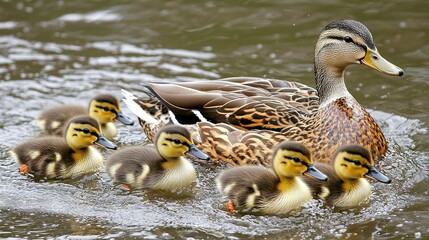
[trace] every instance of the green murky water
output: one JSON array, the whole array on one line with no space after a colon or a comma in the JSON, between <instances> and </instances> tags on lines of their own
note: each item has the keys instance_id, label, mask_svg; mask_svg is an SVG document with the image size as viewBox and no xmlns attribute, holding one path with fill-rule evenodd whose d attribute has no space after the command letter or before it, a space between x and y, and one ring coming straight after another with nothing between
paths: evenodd
<instances>
[{"instance_id":1,"label":"green murky water","mask_svg":"<svg viewBox=\"0 0 429 240\"><path fill-rule=\"evenodd\" d=\"M407 1L360 1L344 4L339 1L326 1L320 4L313 1L36 1L0 1L0 194L0 238L54 238L67 239L152 238L279 238L331 239L338 238L365 239L429 238L429 205L428 194L429 142L427 136L429 104L429 2L421 0ZM314 44L321 29L330 21L343 18L357 19L366 24L373 33L378 49L384 57L404 69L406 76L399 78L386 76L361 66L352 66L347 73L347 85L350 91L371 113L382 127L390 143L390 154L380 168L395 181L390 185L375 184L370 203L359 208L343 211L328 208L316 202L287 217L251 215L229 215L223 209L223 202L212 181L222 167L196 162L199 177L194 191L176 196L167 193L146 191L128 193L121 190L102 170L97 174L64 181L35 181L18 173L16 164L5 152L23 140L38 136L38 129L34 120L44 107L62 103L76 103L84 105L97 92L110 92L119 97L121 87L138 94L143 81L194 81L234 76L251 76L277 78L298 81L313 86L312 59ZM146 139L137 126L128 128L119 125L118 145L145 143Z\"/></svg>"}]
</instances>

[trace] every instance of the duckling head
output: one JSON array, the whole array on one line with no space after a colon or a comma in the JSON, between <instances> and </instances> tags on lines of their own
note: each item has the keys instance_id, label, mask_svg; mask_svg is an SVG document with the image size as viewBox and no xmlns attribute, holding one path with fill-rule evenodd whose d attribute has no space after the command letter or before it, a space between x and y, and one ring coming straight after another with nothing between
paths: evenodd
<instances>
[{"instance_id":1,"label":"duckling head","mask_svg":"<svg viewBox=\"0 0 429 240\"><path fill-rule=\"evenodd\" d=\"M101 133L100 126L98 122L94 119L88 116L79 116L73 118L68 122L65 135L68 144L74 151L78 150L85 149L92 145L99 145L111 149L116 149L116 145L111 142L104 137Z\"/></svg>"},{"instance_id":2,"label":"duckling head","mask_svg":"<svg viewBox=\"0 0 429 240\"><path fill-rule=\"evenodd\" d=\"M333 155L335 172L344 182L351 181L362 178L367 178L375 180L384 183L391 183L391 180L386 176L378 171L374 166L374 162L370 152L362 146L358 145L347 145L338 149L337 152Z\"/></svg>"},{"instance_id":3,"label":"duckling head","mask_svg":"<svg viewBox=\"0 0 429 240\"><path fill-rule=\"evenodd\" d=\"M135 123L131 119L124 115L120 110L120 106L118 100L113 95L107 94L100 94L93 98L90 103L89 108L89 115L93 118L97 120L101 124L106 124L115 120L116 120L126 125L132 125Z\"/></svg>"},{"instance_id":4,"label":"duckling head","mask_svg":"<svg viewBox=\"0 0 429 240\"><path fill-rule=\"evenodd\" d=\"M289 178L304 175L308 177L313 178L320 180L326 181L328 179L326 175L321 172L313 166L313 161L311 156L311 152L302 144L298 142L286 141L279 144L274 152L275 153L272 164L274 170L279 177L284 177Z\"/></svg>"},{"instance_id":5,"label":"duckling head","mask_svg":"<svg viewBox=\"0 0 429 240\"><path fill-rule=\"evenodd\" d=\"M318 66L322 65L327 68L331 68L332 72L342 75L346 66L353 64L362 64L381 72L391 75L399 76L403 76L403 70L395 65L389 62L381 56L376 47L371 33L365 25L357 21L351 20L339 20L329 24L322 30L315 48L315 65Z\"/></svg>"},{"instance_id":6,"label":"duckling head","mask_svg":"<svg viewBox=\"0 0 429 240\"><path fill-rule=\"evenodd\" d=\"M208 155L207 155L197 148L194 144L190 133L185 127L178 125L171 124L166 126L160 130L155 139L156 146L160 154L164 159L169 160L176 160L185 155L185 154L189 154L201 159L205 160L209 159Z\"/></svg>"}]
</instances>

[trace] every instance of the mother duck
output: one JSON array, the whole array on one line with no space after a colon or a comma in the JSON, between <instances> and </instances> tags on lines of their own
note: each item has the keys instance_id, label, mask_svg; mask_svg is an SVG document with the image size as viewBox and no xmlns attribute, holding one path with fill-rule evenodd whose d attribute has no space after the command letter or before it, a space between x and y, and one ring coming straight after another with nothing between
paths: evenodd
<instances>
[{"instance_id":1,"label":"mother duck","mask_svg":"<svg viewBox=\"0 0 429 240\"><path fill-rule=\"evenodd\" d=\"M403 76L403 70L383 58L375 46L372 35L366 26L356 20L340 20L328 24L321 32L315 47L314 67L316 90L301 83L280 80L244 77L239 77L210 81L170 83L148 83L144 86L149 90L149 99L136 99L142 109L154 115L153 109L148 108L147 102L153 103L154 97L174 113L180 123L195 123L205 119L213 123L224 123L237 128L238 134L233 130L225 132L227 145L231 146L238 143L248 145L242 141L247 141L259 131L263 130L264 134L280 136L279 141L286 139L303 142L313 152L315 160L327 162L338 147L345 144L358 144L370 148L375 159L381 159L387 151L387 142L380 128L363 106L349 93L345 84L344 75L346 67L352 64L361 64L392 76ZM231 158L228 151L212 150L216 147L212 132L219 126L213 125L199 130L202 139L203 151L212 153L214 158ZM261 151L265 142L270 140L269 136L266 140L255 143L253 152ZM247 162L239 157L232 157L234 163L241 164ZM158 105L156 109L164 109ZM203 136L210 136L211 140ZM252 130L243 132L240 130ZM269 150L266 154L272 154ZM211 145L207 142L212 141Z\"/></svg>"}]
</instances>

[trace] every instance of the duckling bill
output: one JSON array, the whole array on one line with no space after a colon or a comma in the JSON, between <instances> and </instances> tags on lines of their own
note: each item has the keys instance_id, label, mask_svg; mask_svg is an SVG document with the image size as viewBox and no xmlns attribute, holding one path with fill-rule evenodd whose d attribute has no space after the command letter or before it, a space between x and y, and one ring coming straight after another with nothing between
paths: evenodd
<instances>
[{"instance_id":1,"label":"duckling bill","mask_svg":"<svg viewBox=\"0 0 429 240\"><path fill-rule=\"evenodd\" d=\"M111 149L116 149L116 145L106 139L101 133L100 127L97 121L87 116L73 117L66 126L66 132L64 137L51 136L47 136L29 140L17 146L10 151L11 156L16 159L20 165L21 163L20 172L25 173L29 172L33 174L37 177L48 178L67 178L81 174L97 171L103 164L103 157L98 150L91 145L99 145Z\"/></svg>"},{"instance_id":2,"label":"duckling bill","mask_svg":"<svg viewBox=\"0 0 429 240\"><path fill-rule=\"evenodd\" d=\"M117 129L113 121L118 121L126 125L133 125L134 123L130 118L124 115L120 109L119 101L111 94L99 94L90 101L88 110L81 106L66 104L45 109L38 118L38 123L41 129L48 134L60 136L65 132L64 125L73 117L81 115L88 115L98 121L101 127L102 132L105 137L112 141L117 134Z\"/></svg>"},{"instance_id":3,"label":"duckling bill","mask_svg":"<svg viewBox=\"0 0 429 240\"><path fill-rule=\"evenodd\" d=\"M317 180L326 181L327 176L314 167L310 151L300 143L287 141L278 145L275 151L272 160L272 169L268 169L262 166L239 166L223 171L216 179L216 183L218 188L230 201L227 206L228 210L232 213L236 208L239 210L246 210L256 208L266 214L284 214L294 209L299 208L303 203L312 199L310 188L301 180L300 176L305 175Z\"/></svg>"},{"instance_id":4,"label":"duckling bill","mask_svg":"<svg viewBox=\"0 0 429 240\"><path fill-rule=\"evenodd\" d=\"M196 178L196 172L191 162L185 158L185 154L189 154L206 161L209 157L194 146L190 133L185 127L176 125L167 125L159 131L155 139L155 147L151 146L135 146L127 147L111 155L107 160L106 165L107 173L117 181L123 184L124 188L133 189L146 188L176 191L189 186Z\"/></svg>"},{"instance_id":5,"label":"duckling bill","mask_svg":"<svg viewBox=\"0 0 429 240\"><path fill-rule=\"evenodd\" d=\"M371 191L370 185L366 178L374 180L385 184L392 183L390 179L375 168L373 159L370 152L362 146L358 145L345 145L337 150L333 157L331 164L323 163L318 163L314 165L329 176L329 180L326 182L318 182L305 180L310 187L312 191L314 198L323 199L330 205L341 207L352 207L357 206L365 202L370 195Z\"/></svg>"}]
</instances>

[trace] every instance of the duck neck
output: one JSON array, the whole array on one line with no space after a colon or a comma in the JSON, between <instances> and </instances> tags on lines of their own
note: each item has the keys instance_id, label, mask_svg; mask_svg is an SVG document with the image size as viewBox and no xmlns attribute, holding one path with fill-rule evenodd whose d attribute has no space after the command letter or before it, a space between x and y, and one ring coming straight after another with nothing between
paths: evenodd
<instances>
[{"instance_id":1,"label":"duck neck","mask_svg":"<svg viewBox=\"0 0 429 240\"><path fill-rule=\"evenodd\" d=\"M342 183L342 185L345 190L351 190L355 188L359 185L360 181L359 180L361 179L346 179L342 178L343 185Z\"/></svg>"},{"instance_id":2,"label":"duck neck","mask_svg":"<svg viewBox=\"0 0 429 240\"><path fill-rule=\"evenodd\" d=\"M70 146L74 153L82 154L86 154L89 151L90 147L86 146L87 147L77 146Z\"/></svg>"},{"instance_id":3,"label":"duck neck","mask_svg":"<svg viewBox=\"0 0 429 240\"><path fill-rule=\"evenodd\" d=\"M295 183L296 181L296 177L293 177L279 176L279 183L277 185L277 189L282 192L286 191L292 187Z\"/></svg>"},{"instance_id":4,"label":"duck neck","mask_svg":"<svg viewBox=\"0 0 429 240\"><path fill-rule=\"evenodd\" d=\"M113 122L109 122L105 124L100 124L100 127L102 131L102 133L107 139L112 141L117 135L117 130L115 124Z\"/></svg>"},{"instance_id":5,"label":"duck neck","mask_svg":"<svg viewBox=\"0 0 429 240\"><path fill-rule=\"evenodd\" d=\"M71 140L72 137L68 137L67 135L66 140L66 141L69 147L75 152L83 153L87 152L90 146L90 145L86 144L79 143L81 142Z\"/></svg>"},{"instance_id":6,"label":"duck neck","mask_svg":"<svg viewBox=\"0 0 429 240\"><path fill-rule=\"evenodd\" d=\"M329 104L337 99L345 97L352 97L348 91L344 79L345 67L331 66L323 65L320 61L316 59L314 68L315 74L316 90L318 91L319 101L319 108L322 108Z\"/></svg>"},{"instance_id":7,"label":"duck neck","mask_svg":"<svg viewBox=\"0 0 429 240\"><path fill-rule=\"evenodd\" d=\"M164 161L161 164L163 169L169 169L173 168L182 162L182 157L168 158L164 156L163 157Z\"/></svg>"}]
</instances>

